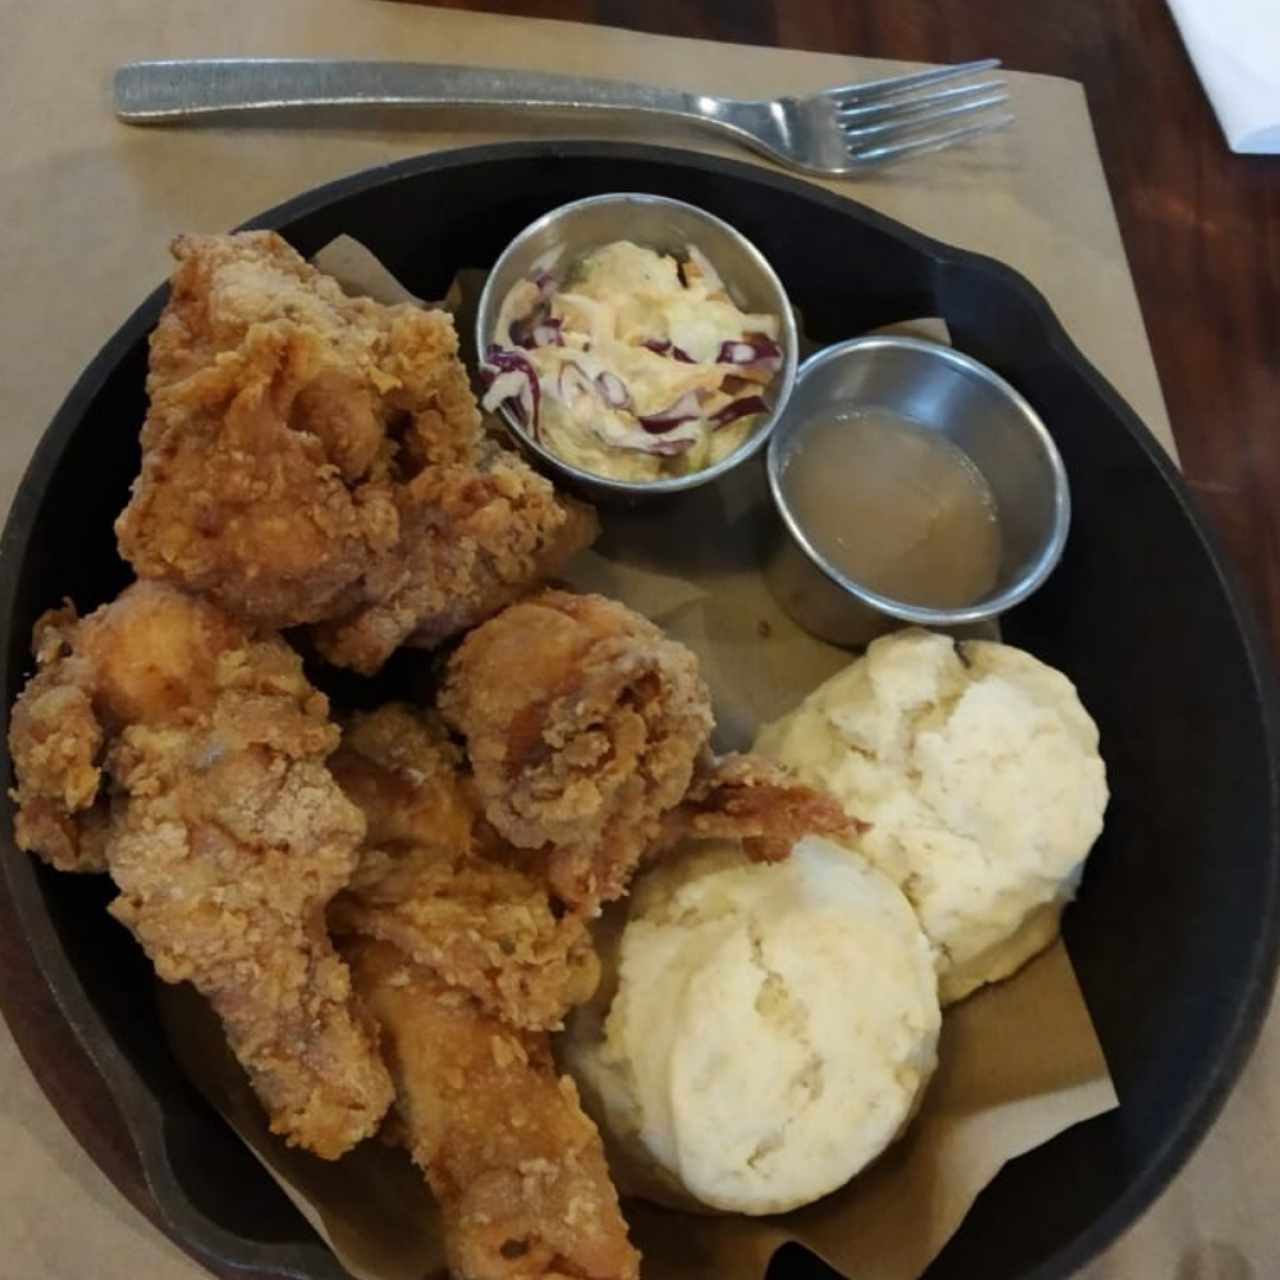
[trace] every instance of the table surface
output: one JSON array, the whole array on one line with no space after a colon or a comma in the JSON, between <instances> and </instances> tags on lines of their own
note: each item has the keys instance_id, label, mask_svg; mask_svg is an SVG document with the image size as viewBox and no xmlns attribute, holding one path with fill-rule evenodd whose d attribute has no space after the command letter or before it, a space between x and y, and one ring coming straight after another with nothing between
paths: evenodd
<instances>
[{"instance_id":1,"label":"table surface","mask_svg":"<svg viewBox=\"0 0 1280 1280\"><path fill-rule=\"evenodd\" d=\"M676 0L432 0L442 7L595 22L656 33L898 59L947 62L997 55L1011 67L1068 77L1083 82L1186 477L1219 532L1257 606L1275 652L1280 653L1280 560L1276 555L1280 515L1280 231L1280 159L1229 153L1163 0L1085 0L1069 5L1035 5L1017 0L746 0L698 5ZM124 1129L103 1120L115 1108L87 1060L43 1081L51 1100L117 1187L150 1219L156 1213ZM63 1037L62 1017L40 992L30 956L6 931L0 931L0 967L33 995L20 1017L33 1037ZM1229 1243L1212 1238L1226 1224L1230 1207L1214 1206L1221 1220L1177 1270L1177 1280L1252 1280L1253 1268ZM54 1161L76 1159L70 1136ZM75 1060L83 1055L68 1039L64 1051ZM1235 1116L1232 1129L1263 1118ZM1130 1265L1105 1275L1140 1275Z\"/></svg>"}]
</instances>

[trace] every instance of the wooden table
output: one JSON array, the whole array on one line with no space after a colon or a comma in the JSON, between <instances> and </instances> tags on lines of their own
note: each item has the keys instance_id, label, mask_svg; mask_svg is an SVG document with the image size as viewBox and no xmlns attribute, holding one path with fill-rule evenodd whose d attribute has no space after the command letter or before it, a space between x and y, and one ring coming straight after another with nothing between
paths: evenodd
<instances>
[{"instance_id":1,"label":"wooden table","mask_svg":"<svg viewBox=\"0 0 1280 1280\"><path fill-rule=\"evenodd\" d=\"M1063 76L1083 82L1187 481L1209 514L1248 588L1276 652L1280 656L1280 158L1230 153L1164 0L1076 0L1056 5L1021 0L544 0L431 0L439 6L601 23L654 33L928 62L957 62L997 55L1011 68Z\"/></svg>"}]
</instances>

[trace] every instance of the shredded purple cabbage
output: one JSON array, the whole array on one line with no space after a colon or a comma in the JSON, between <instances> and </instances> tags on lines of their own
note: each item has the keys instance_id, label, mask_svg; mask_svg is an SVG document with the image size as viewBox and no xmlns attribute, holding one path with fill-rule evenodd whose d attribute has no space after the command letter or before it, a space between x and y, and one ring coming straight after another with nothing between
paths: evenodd
<instances>
[{"instance_id":1,"label":"shredded purple cabbage","mask_svg":"<svg viewBox=\"0 0 1280 1280\"><path fill-rule=\"evenodd\" d=\"M667 340L652 339L644 341L643 345L656 354L669 355L674 359L683 363L696 363L696 361L681 348Z\"/></svg>"},{"instance_id":2,"label":"shredded purple cabbage","mask_svg":"<svg viewBox=\"0 0 1280 1280\"><path fill-rule=\"evenodd\" d=\"M687 421L699 419L703 416L695 392L687 392L670 407L657 414L636 418L642 428L651 434L661 434L669 431Z\"/></svg>"},{"instance_id":3,"label":"shredded purple cabbage","mask_svg":"<svg viewBox=\"0 0 1280 1280\"><path fill-rule=\"evenodd\" d=\"M733 401L707 419L713 431L723 427L742 417L768 411L768 404L758 395L739 398Z\"/></svg>"},{"instance_id":4,"label":"shredded purple cabbage","mask_svg":"<svg viewBox=\"0 0 1280 1280\"><path fill-rule=\"evenodd\" d=\"M689 437L668 440L658 437L647 447L647 451L660 456L670 457L680 455L692 447L695 441Z\"/></svg>"},{"instance_id":5,"label":"shredded purple cabbage","mask_svg":"<svg viewBox=\"0 0 1280 1280\"><path fill-rule=\"evenodd\" d=\"M515 373L523 375L525 382L525 389L519 397L508 397L505 402L517 413L522 425L527 427L535 441L539 439L540 405L540 388L537 373L526 357L519 351L492 344L486 350L485 365L502 373Z\"/></svg>"},{"instance_id":6,"label":"shredded purple cabbage","mask_svg":"<svg viewBox=\"0 0 1280 1280\"><path fill-rule=\"evenodd\" d=\"M611 371L605 370L596 375L596 383L603 398L610 406L616 409L626 409L632 404L631 397L625 382L616 374Z\"/></svg>"},{"instance_id":7,"label":"shredded purple cabbage","mask_svg":"<svg viewBox=\"0 0 1280 1280\"><path fill-rule=\"evenodd\" d=\"M782 351L778 344L763 335L755 335L749 338L723 342L716 359L717 363L723 363L744 366L776 362L779 368L782 361Z\"/></svg>"}]
</instances>

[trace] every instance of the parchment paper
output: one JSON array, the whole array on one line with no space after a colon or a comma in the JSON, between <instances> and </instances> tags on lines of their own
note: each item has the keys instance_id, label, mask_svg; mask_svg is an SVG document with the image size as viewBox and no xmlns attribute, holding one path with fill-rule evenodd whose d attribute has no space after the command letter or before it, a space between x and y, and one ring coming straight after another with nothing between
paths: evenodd
<instances>
[{"instance_id":1,"label":"parchment paper","mask_svg":"<svg viewBox=\"0 0 1280 1280\"><path fill-rule=\"evenodd\" d=\"M1107 1066L1061 942L1019 974L947 1010L939 1047L939 1070L907 1135L861 1176L814 1206L768 1220L678 1214L633 1201L626 1208L634 1239L645 1255L645 1280L762 1279L774 1250L789 1242L802 1243L853 1280L915 1280L959 1226L974 1199L1008 1160L1116 1104ZM621 599L693 649L711 689L720 750L748 749L760 725L791 709L818 684L848 664L853 655L804 633L773 598L761 571L773 540L781 536L758 458L656 512L652 507L601 510L603 533L596 546L573 560L562 577L571 586ZM358 1280L417 1280L440 1269L439 1232L423 1208L428 1196L403 1154L368 1143L333 1165L287 1149L268 1134L265 1119L205 1005L190 991L161 991L170 1043L189 1073ZM314 258L348 290L389 303L413 299L365 247L343 236ZM448 293L450 310L469 312L484 278L464 272Z\"/></svg>"}]
</instances>

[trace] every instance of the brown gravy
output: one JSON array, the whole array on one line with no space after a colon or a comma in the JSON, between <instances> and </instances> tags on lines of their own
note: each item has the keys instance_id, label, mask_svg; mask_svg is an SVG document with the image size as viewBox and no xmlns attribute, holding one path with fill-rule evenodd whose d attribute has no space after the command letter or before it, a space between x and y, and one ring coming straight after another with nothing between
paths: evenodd
<instances>
[{"instance_id":1,"label":"brown gravy","mask_svg":"<svg viewBox=\"0 0 1280 1280\"><path fill-rule=\"evenodd\" d=\"M849 578L877 593L903 603L933 608L957 608L976 602L995 585L1001 558L1000 528L991 489L969 456L939 433L881 408L841 409L837 405L803 429L801 440L786 462L780 481L789 503L815 549Z\"/></svg>"}]
</instances>

